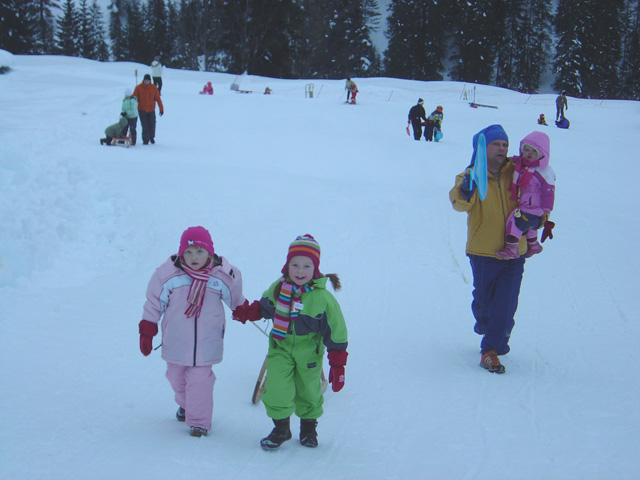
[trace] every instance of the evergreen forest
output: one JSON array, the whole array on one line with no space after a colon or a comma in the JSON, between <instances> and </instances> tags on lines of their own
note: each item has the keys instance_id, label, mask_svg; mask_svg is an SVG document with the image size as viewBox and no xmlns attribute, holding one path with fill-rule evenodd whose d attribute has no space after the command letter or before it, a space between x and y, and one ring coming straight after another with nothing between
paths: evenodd
<instances>
[{"instance_id":1,"label":"evergreen forest","mask_svg":"<svg viewBox=\"0 0 640 480\"><path fill-rule=\"evenodd\" d=\"M531 94L538 91L546 74L553 74L553 88L574 97L591 98L640 99L640 0L425 0L390 0L386 12L381 12L377 0L102 0L1 0L0 5L0 48L15 54L57 54L104 61L129 61L149 64L156 56L169 68L250 74L279 78L331 78L384 76L427 81L449 80L494 85ZM384 52L377 51L371 34L382 29L389 44Z\"/></svg>"}]
</instances>

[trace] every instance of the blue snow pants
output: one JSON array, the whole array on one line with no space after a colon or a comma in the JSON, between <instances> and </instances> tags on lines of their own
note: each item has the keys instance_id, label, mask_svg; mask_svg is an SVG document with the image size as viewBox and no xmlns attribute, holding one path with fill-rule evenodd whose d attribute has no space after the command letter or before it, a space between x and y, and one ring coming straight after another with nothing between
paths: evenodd
<instances>
[{"instance_id":1,"label":"blue snow pants","mask_svg":"<svg viewBox=\"0 0 640 480\"><path fill-rule=\"evenodd\" d=\"M473 255L469 255L473 276L473 299L471 307L476 321L474 331L483 336L481 343L482 353L494 349L501 355L508 353L510 349L508 344L511 332L515 324L514 316L517 309L519 293L524 270L525 256L510 260L501 260L496 258Z\"/></svg>"}]
</instances>

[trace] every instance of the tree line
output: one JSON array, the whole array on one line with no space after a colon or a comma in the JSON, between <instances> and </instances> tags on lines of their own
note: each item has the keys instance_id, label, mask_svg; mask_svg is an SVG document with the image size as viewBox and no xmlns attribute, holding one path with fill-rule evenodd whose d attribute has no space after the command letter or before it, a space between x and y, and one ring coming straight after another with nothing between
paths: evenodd
<instances>
[{"instance_id":1,"label":"tree line","mask_svg":"<svg viewBox=\"0 0 640 480\"><path fill-rule=\"evenodd\" d=\"M381 14L376 0L111 0L104 13L96 0L8 0L0 2L0 47L16 54L60 54L104 61L129 61L147 64L157 55L166 67L249 74L283 78L331 78L385 76L428 81L447 79L498 86L524 92L536 92L550 70L554 76L553 87L575 97L640 99L640 0L558 0L554 6L550 0L390 0L386 26L380 25ZM371 34L382 27L389 44L383 53L376 51Z\"/></svg>"}]
</instances>

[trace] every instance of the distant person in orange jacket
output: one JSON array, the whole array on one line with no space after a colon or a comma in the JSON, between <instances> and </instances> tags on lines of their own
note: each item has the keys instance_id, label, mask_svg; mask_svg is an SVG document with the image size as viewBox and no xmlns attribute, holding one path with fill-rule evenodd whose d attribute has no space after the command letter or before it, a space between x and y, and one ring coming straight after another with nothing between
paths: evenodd
<instances>
[{"instance_id":1,"label":"distant person in orange jacket","mask_svg":"<svg viewBox=\"0 0 640 480\"><path fill-rule=\"evenodd\" d=\"M151 75L145 74L142 82L136 86L132 95L138 99L138 107L139 117L142 129L142 136L143 144L146 145L150 142L154 145L155 141L155 137L156 119L155 112L156 102L158 105L160 117L164 114L164 110L159 91L155 85L151 84Z\"/></svg>"}]
</instances>

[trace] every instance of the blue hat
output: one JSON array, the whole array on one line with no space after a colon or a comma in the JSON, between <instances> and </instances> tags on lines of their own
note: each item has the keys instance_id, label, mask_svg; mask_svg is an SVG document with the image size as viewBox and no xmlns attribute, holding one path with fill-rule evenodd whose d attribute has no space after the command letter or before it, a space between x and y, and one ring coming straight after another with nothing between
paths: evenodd
<instances>
[{"instance_id":1,"label":"blue hat","mask_svg":"<svg viewBox=\"0 0 640 480\"><path fill-rule=\"evenodd\" d=\"M495 124L487 127L474 135L472 142L473 146L473 153L469 167L474 165L477 152L478 140L481 134L485 139L485 146L496 140L503 140L509 143L508 137L505 131L501 125Z\"/></svg>"}]
</instances>

